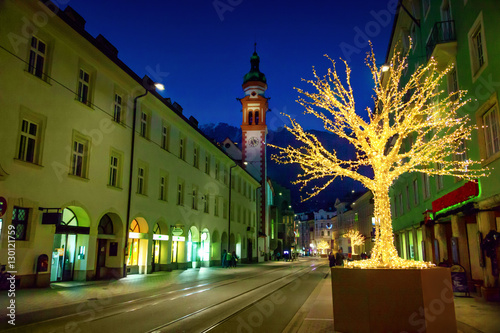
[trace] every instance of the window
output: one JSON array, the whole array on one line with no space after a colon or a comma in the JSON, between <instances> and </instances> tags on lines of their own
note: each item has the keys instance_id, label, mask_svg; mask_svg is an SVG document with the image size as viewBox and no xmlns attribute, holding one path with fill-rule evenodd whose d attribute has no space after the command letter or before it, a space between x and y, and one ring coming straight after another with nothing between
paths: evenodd
<instances>
[{"instance_id":1,"label":"window","mask_svg":"<svg viewBox=\"0 0 500 333\"><path fill-rule=\"evenodd\" d=\"M114 111L113 120L118 123L122 123L123 119L122 108L123 110L122 101L122 96L118 94L115 93L114 100Z\"/></svg>"},{"instance_id":2,"label":"window","mask_svg":"<svg viewBox=\"0 0 500 333\"><path fill-rule=\"evenodd\" d=\"M193 187L192 192L192 207L191 207L192 209L197 210L198 206L197 199L197 188Z\"/></svg>"},{"instance_id":3,"label":"window","mask_svg":"<svg viewBox=\"0 0 500 333\"><path fill-rule=\"evenodd\" d=\"M217 161L215 163L215 179L217 179L218 180L220 175L219 174L219 165Z\"/></svg>"},{"instance_id":4,"label":"window","mask_svg":"<svg viewBox=\"0 0 500 333\"><path fill-rule=\"evenodd\" d=\"M464 139L459 142L459 146L457 152L455 156L455 160L458 161L466 161L468 157L467 156L467 149L465 140Z\"/></svg>"},{"instance_id":5,"label":"window","mask_svg":"<svg viewBox=\"0 0 500 333\"><path fill-rule=\"evenodd\" d=\"M181 207L184 203L184 185L182 182L178 182L177 193L177 205L181 205Z\"/></svg>"},{"instance_id":6,"label":"window","mask_svg":"<svg viewBox=\"0 0 500 333\"><path fill-rule=\"evenodd\" d=\"M231 203L230 210L231 210L230 215L230 220L233 221L235 220L235 215L234 210L235 212L235 207L233 203Z\"/></svg>"},{"instance_id":7,"label":"window","mask_svg":"<svg viewBox=\"0 0 500 333\"><path fill-rule=\"evenodd\" d=\"M162 125L161 140L161 145L162 149L169 150L170 133L168 125L164 124Z\"/></svg>"},{"instance_id":8,"label":"window","mask_svg":"<svg viewBox=\"0 0 500 333\"><path fill-rule=\"evenodd\" d=\"M485 41L483 19L481 12L468 34L472 74L474 79L479 75L481 70L487 66L487 61L486 45Z\"/></svg>"},{"instance_id":9,"label":"window","mask_svg":"<svg viewBox=\"0 0 500 333\"><path fill-rule=\"evenodd\" d=\"M195 146L193 150L193 166L197 168L199 167L199 148Z\"/></svg>"},{"instance_id":10,"label":"window","mask_svg":"<svg viewBox=\"0 0 500 333\"><path fill-rule=\"evenodd\" d=\"M120 161L120 156L114 153L112 153L110 157L109 175L109 179L108 184L109 186L118 187L119 187L120 183L119 179Z\"/></svg>"},{"instance_id":11,"label":"window","mask_svg":"<svg viewBox=\"0 0 500 333\"><path fill-rule=\"evenodd\" d=\"M456 68L452 68L454 69L451 69L447 76L448 86L448 92L450 96L451 100L456 101L459 97L457 93L459 89L458 86L458 82Z\"/></svg>"},{"instance_id":12,"label":"window","mask_svg":"<svg viewBox=\"0 0 500 333\"><path fill-rule=\"evenodd\" d=\"M179 158L183 160L185 159L185 139L181 137L179 140Z\"/></svg>"},{"instance_id":13,"label":"window","mask_svg":"<svg viewBox=\"0 0 500 333\"><path fill-rule=\"evenodd\" d=\"M423 193L424 199L428 199L430 196L430 188L429 179L429 175L425 173L424 172L422 176L423 182Z\"/></svg>"},{"instance_id":14,"label":"window","mask_svg":"<svg viewBox=\"0 0 500 333\"><path fill-rule=\"evenodd\" d=\"M417 25L414 23L413 22L410 28L410 37L413 45L412 46L412 52L414 53L417 48L418 39L417 36Z\"/></svg>"},{"instance_id":15,"label":"window","mask_svg":"<svg viewBox=\"0 0 500 333\"><path fill-rule=\"evenodd\" d=\"M205 157L205 172L206 174L210 174L210 156L207 152L207 155Z\"/></svg>"},{"instance_id":16,"label":"window","mask_svg":"<svg viewBox=\"0 0 500 333\"><path fill-rule=\"evenodd\" d=\"M44 75L46 52L46 43L34 36L32 36L31 43L29 58L29 63L28 72L40 78L45 79Z\"/></svg>"},{"instance_id":17,"label":"window","mask_svg":"<svg viewBox=\"0 0 500 333\"><path fill-rule=\"evenodd\" d=\"M228 174L225 168L222 166L223 181L226 186L228 183Z\"/></svg>"},{"instance_id":18,"label":"window","mask_svg":"<svg viewBox=\"0 0 500 333\"><path fill-rule=\"evenodd\" d=\"M161 175L160 177L159 196L159 200L166 201L167 201L167 187L168 185L167 180L167 176L165 175Z\"/></svg>"},{"instance_id":19,"label":"window","mask_svg":"<svg viewBox=\"0 0 500 333\"><path fill-rule=\"evenodd\" d=\"M214 211L214 216L219 216L219 204L220 198L219 196L215 196Z\"/></svg>"},{"instance_id":20,"label":"window","mask_svg":"<svg viewBox=\"0 0 500 333\"><path fill-rule=\"evenodd\" d=\"M145 194L145 179L146 175L145 174L145 170L143 167L139 167L138 170L138 176L137 189L137 193L140 194Z\"/></svg>"},{"instance_id":21,"label":"window","mask_svg":"<svg viewBox=\"0 0 500 333\"><path fill-rule=\"evenodd\" d=\"M428 13L431 5L431 1L429 0L423 0L422 2L423 8L424 17L425 15L426 17Z\"/></svg>"},{"instance_id":22,"label":"window","mask_svg":"<svg viewBox=\"0 0 500 333\"><path fill-rule=\"evenodd\" d=\"M204 213L209 213L209 206L210 198L208 193L206 193L204 199Z\"/></svg>"},{"instance_id":23,"label":"window","mask_svg":"<svg viewBox=\"0 0 500 333\"><path fill-rule=\"evenodd\" d=\"M148 120L149 118L147 113L145 112L141 112L140 127L140 135L145 138L148 138L148 125L149 121Z\"/></svg>"},{"instance_id":24,"label":"window","mask_svg":"<svg viewBox=\"0 0 500 333\"><path fill-rule=\"evenodd\" d=\"M398 196L399 204L399 214L402 215L403 215L404 211L403 196L402 192L401 194L400 192Z\"/></svg>"},{"instance_id":25,"label":"window","mask_svg":"<svg viewBox=\"0 0 500 333\"><path fill-rule=\"evenodd\" d=\"M486 150L486 157L488 158L496 153L500 150L499 133L499 124L498 109L496 105L488 110L482 117L484 138L485 142Z\"/></svg>"},{"instance_id":26,"label":"window","mask_svg":"<svg viewBox=\"0 0 500 333\"><path fill-rule=\"evenodd\" d=\"M81 137L78 137L73 140L73 147L71 161L71 174L78 177L87 178L87 168L89 156L88 157L89 147L89 142Z\"/></svg>"},{"instance_id":27,"label":"window","mask_svg":"<svg viewBox=\"0 0 500 333\"><path fill-rule=\"evenodd\" d=\"M419 201L419 191L417 179L414 179L413 182L413 186L414 204L417 205L418 205Z\"/></svg>"},{"instance_id":28,"label":"window","mask_svg":"<svg viewBox=\"0 0 500 333\"><path fill-rule=\"evenodd\" d=\"M22 119L21 124L21 130L20 137L18 154L17 158L20 160L33 163L38 163L39 137L39 125L36 123L26 119Z\"/></svg>"},{"instance_id":29,"label":"window","mask_svg":"<svg viewBox=\"0 0 500 333\"><path fill-rule=\"evenodd\" d=\"M27 208L22 208L14 206L13 210L12 223L12 224L15 228L15 239L18 240L26 240L27 233L29 209Z\"/></svg>"},{"instance_id":30,"label":"window","mask_svg":"<svg viewBox=\"0 0 500 333\"><path fill-rule=\"evenodd\" d=\"M83 69L80 68L79 72L78 85L78 101L79 101L87 105L90 105L90 74Z\"/></svg>"},{"instance_id":31,"label":"window","mask_svg":"<svg viewBox=\"0 0 500 333\"><path fill-rule=\"evenodd\" d=\"M406 185L406 203L407 211L409 211L411 207L410 206L410 194L409 187L410 186Z\"/></svg>"},{"instance_id":32,"label":"window","mask_svg":"<svg viewBox=\"0 0 500 333\"><path fill-rule=\"evenodd\" d=\"M437 190L439 190L443 189L444 185L443 180L443 175L436 175L436 184ZM436 167L437 167L437 170L441 170L443 169L443 165L440 163L438 163Z\"/></svg>"}]
</instances>

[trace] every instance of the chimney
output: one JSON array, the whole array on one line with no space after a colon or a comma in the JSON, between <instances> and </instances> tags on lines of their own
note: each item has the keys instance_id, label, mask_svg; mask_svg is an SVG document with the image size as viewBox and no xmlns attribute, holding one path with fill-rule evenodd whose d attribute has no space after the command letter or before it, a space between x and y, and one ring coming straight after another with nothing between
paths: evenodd
<instances>
[{"instance_id":1,"label":"chimney","mask_svg":"<svg viewBox=\"0 0 500 333\"><path fill-rule=\"evenodd\" d=\"M190 115L189 120L196 128L198 128L198 124L199 124L197 119L195 117L191 116Z\"/></svg>"},{"instance_id":2,"label":"chimney","mask_svg":"<svg viewBox=\"0 0 500 333\"><path fill-rule=\"evenodd\" d=\"M86 20L79 14L70 6L69 5L65 8L64 12L69 19L77 26L82 29L85 29Z\"/></svg>"},{"instance_id":3,"label":"chimney","mask_svg":"<svg viewBox=\"0 0 500 333\"><path fill-rule=\"evenodd\" d=\"M101 34L100 34L96 37L96 41L99 43L101 51L102 51L108 55L115 57L117 57L118 53L118 49L113 45Z\"/></svg>"},{"instance_id":4,"label":"chimney","mask_svg":"<svg viewBox=\"0 0 500 333\"><path fill-rule=\"evenodd\" d=\"M176 101L175 103L174 101L173 106L178 112L182 114L183 109Z\"/></svg>"}]
</instances>

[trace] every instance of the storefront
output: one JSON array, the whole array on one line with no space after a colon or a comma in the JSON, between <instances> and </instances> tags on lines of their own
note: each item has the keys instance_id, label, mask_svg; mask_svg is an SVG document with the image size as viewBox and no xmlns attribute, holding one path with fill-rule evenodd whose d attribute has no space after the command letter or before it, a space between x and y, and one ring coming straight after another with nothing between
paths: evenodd
<instances>
[{"instance_id":1,"label":"storefront","mask_svg":"<svg viewBox=\"0 0 500 333\"><path fill-rule=\"evenodd\" d=\"M81 225L89 220L83 216L83 210L76 207L63 208L61 219L56 225L52 250L52 256L50 274L50 282L78 280L86 280L87 276L87 253L90 227L86 226ZM77 217L78 212L81 218Z\"/></svg>"}]
</instances>

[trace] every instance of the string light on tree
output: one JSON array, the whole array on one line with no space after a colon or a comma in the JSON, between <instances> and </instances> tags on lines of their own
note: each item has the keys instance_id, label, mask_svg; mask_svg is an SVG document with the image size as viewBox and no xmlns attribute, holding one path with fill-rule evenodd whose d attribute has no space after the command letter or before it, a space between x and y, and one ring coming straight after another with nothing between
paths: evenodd
<instances>
[{"instance_id":1,"label":"string light on tree","mask_svg":"<svg viewBox=\"0 0 500 333\"><path fill-rule=\"evenodd\" d=\"M305 114L311 114L322 120L325 129L335 134L355 147L357 158L350 160L339 159L336 150L328 151L315 136L304 131L300 124L289 116L291 126L285 126L302 145L298 148L269 145L279 150L271 157L279 163L300 165L302 172L294 183L310 190L304 200L310 199L328 186L338 177L348 177L360 182L374 194L375 242L370 260L349 262L348 267L372 268L426 268L434 265L430 263L402 259L398 257L393 238L389 190L394 181L403 173L420 172L430 175L447 175L471 180L486 176L486 169L481 168L478 161L460 159L455 156L465 153L460 143L470 139L473 126L466 115L459 113L459 109L468 101L464 99L465 91L459 91L448 94L438 89L440 84L452 67L438 72L436 60L431 58L426 65L420 65L406 81L401 80L407 65L407 54L395 53L390 61L388 70L384 72L376 64L373 48L367 55L366 64L370 69L374 83L374 109L367 108L364 118L356 113L353 91L350 82L351 70L345 61L346 75L346 84L342 83L332 59L332 66L324 77L320 77L313 68L314 80L304 80L315 88L316 92L311 93L295 88L306 98L300 97L298 101L305 109ZM359 167L370 167L374 173L372 178L359 173ZM312 187L311 183L321 184ZM383 74L386 80L383 84Z\"/></svg>"},{"instance_id":2,"label":"string light on tree","mask_svg":"<svg viewBox=\"0 0 500 333\"><path fill-rule=\"evenodd\" d=\"M329 243L324 240L321 240L318 245L317 248L317 249L322 251L325 250L329 249L330 247Z\"/></svg>"},{"instance_id":3,"label":"string light on tree","mask_svg":"<svg viewBox=\"0 0 500 333\"><path fill-rule=\"evenodd\" d=\"M364 244L365 242L365 236L363 236L360 232L356 230L350 229L347 233L342 236L345 238L349 238L350 240L353 252L352 254L356 255L355 250L355 246L360 246Z\"/></svg>"}]
</instances>

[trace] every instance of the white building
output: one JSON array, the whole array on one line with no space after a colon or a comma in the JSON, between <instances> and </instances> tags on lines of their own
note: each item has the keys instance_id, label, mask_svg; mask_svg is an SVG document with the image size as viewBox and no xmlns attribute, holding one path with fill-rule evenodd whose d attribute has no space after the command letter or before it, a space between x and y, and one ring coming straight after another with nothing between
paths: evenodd
<instances>
[{"instance_id":1,"label":"white building","mask_svg":"<svg viewBox=\"0 0 500 333\"><path fill-rule=\"evenodd\" d=\"M179 105L157 94L148 77L140 78L118 58L118 51L102 36L92 37L84 29L85 21L68 6L63 12L49 1L0 1L0 60L0 134L3 144L0 153L0 199L6 202L0 212L0 263L8 265L7 270L16 271L20 286L47 285L50 281L98 279L123 276L124 272L139 273L190 267L192 262L205 265L220 264L221 252L229 246L245 261L257 257L256 242L256 190L260 183L230 158L199 131L195 118L186 119ZM236 165L232 170L233 190L229 198L229 169ZM8 256L9 242L15 245L15 256ZM16 232L7 238L12 227ZM228 215L231 206L231 223Z\"/></svg>"}]
</instances>

